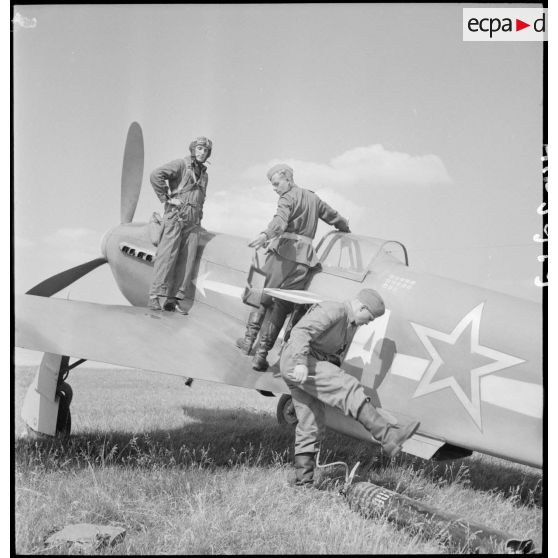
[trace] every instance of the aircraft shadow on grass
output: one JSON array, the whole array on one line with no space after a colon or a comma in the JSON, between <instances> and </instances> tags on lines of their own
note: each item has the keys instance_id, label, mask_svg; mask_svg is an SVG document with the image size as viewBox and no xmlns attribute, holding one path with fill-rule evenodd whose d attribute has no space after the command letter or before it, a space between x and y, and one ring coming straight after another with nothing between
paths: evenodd
<instances>
[{"instance_id":1,"label":"aircraft shadow on grass","mask_svg":"<svg viewBox=\"0 0 558 558\"><path fill-rule=\"evenodd\" d=\"M57 447L60 463L72 456L76 467L87 466L90 461L118 467L136 466L141 468L166 467L173 464L189 466L195 464L214 468L238 465L263 466L292 463L293 455L294 427L288 428L278 424L274 416L241 409L210 409L183 405L183 414L193 421L179 428L135 432L94 430L81 434L77 432L66 442L56 439L35 440L31 445L22 438L16 441L16 455L37 451L49 456L49 449ZM517 499L517 505L542 506L542 476L538 471L530 474L510 463L465 458L448 462L434 462L410 456L401 455L393 461L383 458L377 446L363 444L332 431L328 431L323 442L321 462L345 461L351 468L357 461L361 462L359 477L392 490L404 491L407 496L421 499L421 490L401 477L401 468L408 468L437 485L450 485L459 481L474 491L490 491ZM338 479L341 469L334 467L322 470L322 481Z\"/></svg>"}]
</instances>

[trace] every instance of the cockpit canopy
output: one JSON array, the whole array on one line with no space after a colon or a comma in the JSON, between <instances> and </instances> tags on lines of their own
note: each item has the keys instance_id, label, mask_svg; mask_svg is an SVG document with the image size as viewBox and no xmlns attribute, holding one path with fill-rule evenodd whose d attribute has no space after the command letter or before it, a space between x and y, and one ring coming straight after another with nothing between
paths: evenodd
<instances>
[{"instance_id":1,"label":"cockpit canopy","mask_svg":"<svg viewBox=\"0 0 558 558\"><path fill-rule=\"evenodd\" d=\"M407 250L401 242L332 231L321 239L317 246L316 251L324 272L356 280L361 282L373 263L378 258L385 255L392 256L408 266Z\"/></svg>"}]
</instances>

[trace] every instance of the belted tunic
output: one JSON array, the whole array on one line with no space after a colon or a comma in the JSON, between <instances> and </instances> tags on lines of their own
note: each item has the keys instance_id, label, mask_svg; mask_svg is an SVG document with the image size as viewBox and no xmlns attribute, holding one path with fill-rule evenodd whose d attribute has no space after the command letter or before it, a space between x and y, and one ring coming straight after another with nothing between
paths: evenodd
<instances>
[{"instance_id":1,"label":"belted tunic","mask_svg":"<svg viewBox=\"0 0 558 558\"><path fill-rule=\"evenodd\" d=\"M315 236L319 218L331 225L340 225L347 222L336 211L312 191L293 185L290 190L279 197L276 213L264 232L271 241L268 251L277 253L287 260L315 267L318 262L312 243Z\"/></svg>"}]
</instances>

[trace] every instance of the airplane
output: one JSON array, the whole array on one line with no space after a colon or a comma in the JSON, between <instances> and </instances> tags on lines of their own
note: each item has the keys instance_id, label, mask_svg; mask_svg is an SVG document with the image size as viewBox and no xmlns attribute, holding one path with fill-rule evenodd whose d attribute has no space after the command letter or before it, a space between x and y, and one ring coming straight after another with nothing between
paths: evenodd
<instances>
[{"instance_id":1,"label":"airplane","mask_svg":"<svg viewBox=\"0 0 558 558\"><path fill-rule=\"evenodd\" d=\"M420 420L420 430L402 446L404 452L426 459L451 459L467 456L475 451L535 467L542 468L543 391L542 378L542 313L540 304L461 282L415 271L409 266L407 250L401 242L341 232L329 232L315 246L321 265L304 292L268 288L267 292L303 308L322 300L349 300L363 288L373 288L383 296L387 310L382 317L359 329L342 359L342 369L358 378L380 412L394 421ZM121 186L121 223L105 233L101 245L102 256L50 277L15 299L15 346L45 353L25 397L21 416L31 431L47 435L70 434L72 389L66 380L70 371L87 359L167 374L213 381L257 390L264 395L280 395L276 412L281 423L294 424L296 419L288 389L278 370L281 337L269 356L270 368L262 373L251 369L251 359L236 348L235 340L243 335L245 320L263 291L262 254L248 247L246 238L202 230L192 288L187 297L188 315L151 311L146 307L156 249L152 241L153 224L132 222L142 184L144 149L141 125L134 121L129 128L125 145ZM131 305L110 305L55 298L55 294L94 269L108 262L118 288ZM366 442L373 442L363 425L332 408L326 408L327 427ZM287 339L292 319L281 336Z\"/></svg>"}]
</instances>

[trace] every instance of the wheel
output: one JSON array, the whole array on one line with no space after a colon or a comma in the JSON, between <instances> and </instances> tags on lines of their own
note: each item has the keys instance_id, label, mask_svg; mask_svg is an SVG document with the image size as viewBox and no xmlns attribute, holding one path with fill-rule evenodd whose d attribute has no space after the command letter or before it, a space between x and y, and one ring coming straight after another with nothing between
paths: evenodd
<instances>
[{"instance_id":1,"label":"wheel","mask_svg":"<svg viewBox=\"0 0 558 558\"><path fill-rule=\"evenodd\" d=\"M70 435L71 429L71 417L70 406L73 396L73 392L69 384L62 382L59 387L57 392L57 396L59 400L59 404L56 429L56 436L66 437Z\"/></svg>"},{"instance_id":2,"label":"wheel","mask_svg":"<svg viewBox=\"0 0 558 558\"><path fill-rule=\"evenodd\" d=\"M280 424L293 425L297 424L298 421L291 395L283 394L280 399L277 406L277 419Z\"/></svg>"},{"instance_id":3,"label":"wheel","mask_svg":"<svg viewBox=\"0 0 558 558\"><path fill-rule=\"evenodd\" d=\"M71 387L68 383L63 381L58 387L57 391L57 395L60 395L60 392L64 394L68 400L68 404L71 404L71 402L73 398L73 391Z\"/></svg>"}]
</instances>

